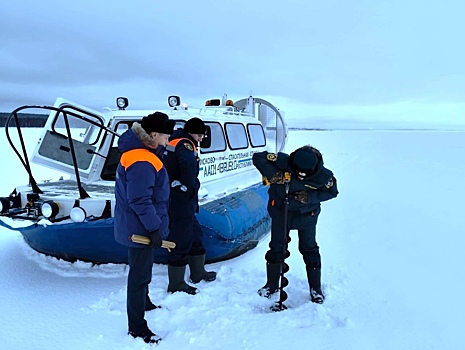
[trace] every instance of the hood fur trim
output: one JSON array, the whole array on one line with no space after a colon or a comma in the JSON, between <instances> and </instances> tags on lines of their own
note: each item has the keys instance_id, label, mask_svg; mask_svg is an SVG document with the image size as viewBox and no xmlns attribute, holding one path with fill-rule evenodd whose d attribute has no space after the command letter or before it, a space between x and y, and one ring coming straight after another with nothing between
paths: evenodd
<instances>
[{"instance_id":1,"label":"hood fur trim","mask_svg":"<svg viewBox=\"0 0 465 350\"><path fill-rule=\"evenodd\" d=\"M152 148L156 148L158 145L154 139L143 129L140 123L136 122L134 122L131 129L132 129L139 139L143 142L146 147Z\"/></svg>"}]
</instances>

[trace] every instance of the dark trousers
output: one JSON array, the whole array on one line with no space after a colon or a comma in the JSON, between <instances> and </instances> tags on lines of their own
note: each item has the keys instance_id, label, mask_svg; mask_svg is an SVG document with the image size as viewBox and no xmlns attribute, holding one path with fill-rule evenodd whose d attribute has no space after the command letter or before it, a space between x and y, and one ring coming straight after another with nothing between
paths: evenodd
<instances>
[{"instance_id":1,"label":"dark trousers","mask_svg":"<svg viewBox=\"0 0 465 350\"><path fill-rule=\"evenodd\" d=\"M202 239L203 241L203 231L195 215L194 216L177 218L170 221L170 233L167 239L168 240L176 243L176 247L171 250L168 255L168 264L174 266L186 266L188 262L187 255L204 255L206 252L203 246Z\"/></svg>"},{"instance_id":2,"label":"dark trousers","mask_svg":"<svg viewBox=\"0 0 465 350\"><path fill-rule=\"evenodd\" d=\"M288 237L290 229L298 229L299 246L299 250L303 257L306 266L317 268L321 268L321 259L318 246L316 240L316 226L319 213L319 209L317 212L304 213L289 211L288 214L288 224L286 230ZM266 254L265 257L268 263L277 263L283 261L284 227L284 213L273 213L272 217L271 240L269 244L269 249Z\"/></svg>"},{"instance_id":3,"label":"dark trousers","mask_svg":"<svg viewBox=\"0 0 465 350\"><path fill-rule=\"evenodd\" d=\"M128 247L128 253L129 269L127 285L127 304L128 326L129 331L134 332L141 332L148 329L147 323L144 317L146 301L148 301L148 287L152 278L153 254L154 250L148 247L140 248L134 248Z\"/></svg>"}]
</instances>

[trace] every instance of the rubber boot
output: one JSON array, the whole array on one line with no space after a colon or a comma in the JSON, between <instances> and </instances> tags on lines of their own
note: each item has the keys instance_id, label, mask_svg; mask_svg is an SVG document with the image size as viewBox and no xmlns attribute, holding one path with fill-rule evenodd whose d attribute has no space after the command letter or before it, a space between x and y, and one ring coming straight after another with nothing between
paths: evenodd
<instances>
[{"instance_id":1,"label":"rubber boot","mask_svg":"<svg viewBox=\"0 0 465 350\"><path fill-rule=\"evenodd\" d=\"M167 291L171 293L178 292L184 292L188 294L194 295L198 292L197 288L191 286L186 283L184 279L185 274L186 266L174 266L168 265L168 271L169 283Z\"/></svg>"},{"instance_id":2,"label":"rubber boot","mask_svg":"<svg viewBox=\"0 0 465 350\"><path fill-rule=\"evenodd\" d=\"M198 283L203 280L209 282L216 280L216 272L212 271L205 271L205 254L203 255L188 255L188 262L190 270L190 279L192 283Z\"/></svg>"},{"instance_id":3,"label":"rubber boot","mask_svg":"<svg viewBox=\"0 0 465 350\"><path fill-rule=\"evenodd\" d=\"M267 281L265 285L257 291L259 295L268 298L273 294L277 292L279 288L279 281L281 270L281 263L267 263L266 267L267 271Z\"/></svg>"},{"instance_id":4,"label":"rubber boot","mask_svg":"<svg viewBox=\"0 0 465 350\"><path fill-rule=\"evenodd\" d=\"M321 288L321 268L317 268L306 266L308 282L309 283L310 291L311 301L315 303L321 304L323 303L325 298Z\"/></svg>"}]
</instances>

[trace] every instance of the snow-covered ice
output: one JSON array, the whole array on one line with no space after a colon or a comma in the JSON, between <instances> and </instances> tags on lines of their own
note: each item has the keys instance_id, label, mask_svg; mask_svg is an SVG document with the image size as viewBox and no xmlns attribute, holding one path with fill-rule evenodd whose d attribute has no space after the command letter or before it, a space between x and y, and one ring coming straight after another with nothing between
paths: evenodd
<instances>
[{"instance_id":1,"label":"snow-covered ice","mask_svg":"<svg viewBox=\"0 0 465 350\"><path fill-rule=\"evenodd\" d=\"M297 248L297 235L293 230L290 251L286 311L274 313L268 310L273 301L259 297L256 292L265 282L265 255L269 235L255 249L237 258L207 266L218 272L217 282L197 284L201 292L194 296L179 293L167 294L167 268L163 265L154 265L150 292L152 300L164 307L147 313L146 317L152 330L164 338L157 349L270 349L418 350L431 349L459 350L465 347L462 319L465 313L464 254L463 191L465 139L464 131L334 131L290 131L287 152L308 143L322 150L327 167L334 170L340 193L336 199L323 203L317 231L323 265L322 278L326 301L322 306L310 303L304 265ZM124 265L93 265L80 262L72 264L39 254L28 247L19 233L0 228L0 348L21 350L146 349L150 346L127 335L125 292L127 269ZM1 128L1 196L7 195L16 185L27 183L27 177L3 137ZM30 128L25 133L32 147L40 133ZM36 168L37 180L51 177L50 171Z\"/></svg>"}]
</instances>

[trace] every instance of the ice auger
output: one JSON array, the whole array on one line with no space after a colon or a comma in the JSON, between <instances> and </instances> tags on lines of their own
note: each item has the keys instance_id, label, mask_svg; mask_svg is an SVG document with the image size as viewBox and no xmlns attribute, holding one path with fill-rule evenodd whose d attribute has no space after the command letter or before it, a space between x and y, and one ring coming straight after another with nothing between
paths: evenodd
<instances>
[{"instance_id":1,"label":"ice auger","mask_svg":"<svg viewBox=\"0 0 465 350\"><path fill-rule=\"evenodd\" d=\"M288 211L289 201L290 179L290 173L286 172L284 174L285 197L284 204L284 215L283 246L283 258L281 264L280 274L279 295L279 299L271 308L272 311L280 311L288 309L283 303L287 298L287 294L283 289L289 284L288 279L283 275L289 271L289 265L284 261L291 255L288 249L288 245L291 240L288 230Z\"/></svg>"}]
</instances>

